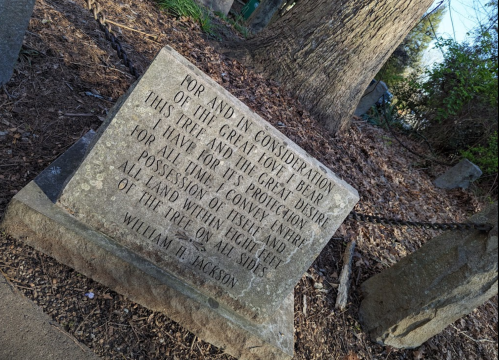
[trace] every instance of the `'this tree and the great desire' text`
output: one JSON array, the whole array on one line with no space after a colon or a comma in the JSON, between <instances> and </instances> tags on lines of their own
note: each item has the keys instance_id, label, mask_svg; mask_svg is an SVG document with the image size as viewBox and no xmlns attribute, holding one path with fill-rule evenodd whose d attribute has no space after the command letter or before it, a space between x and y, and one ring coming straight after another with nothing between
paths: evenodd
<instances>
[{"instance_id":1,"label":"'this tree and the great desire' text","mask_svg":"<svg viewBox=\"0 0 499 360\"><path fill-rule=\"evenodd\" d=\"M312 165L290 148L286 142L277 138L267 129L238 113L234 106L219 96L209 95L204 84L188 73L172 94L160 94L150 90L144 96L142 106L153 112L150 122L131 125L127 141L140 144L141 150L132 155L126 153L115 168L122 175L115 185L117 193L125 194L132 205L120 214L123 225L154 245L159 253L177 258L197 273L202 274L229 288L236 288L242 281L233 269L238 268L257 278L272 277L272 273L293 260L293 255L311 240L307 234L310 230L319 231L327 225L330 219L322 204L336 186L321 168ZM147 221L134 212L134 208L146 209L156 221Z\"/></svg>"}]
</instances>

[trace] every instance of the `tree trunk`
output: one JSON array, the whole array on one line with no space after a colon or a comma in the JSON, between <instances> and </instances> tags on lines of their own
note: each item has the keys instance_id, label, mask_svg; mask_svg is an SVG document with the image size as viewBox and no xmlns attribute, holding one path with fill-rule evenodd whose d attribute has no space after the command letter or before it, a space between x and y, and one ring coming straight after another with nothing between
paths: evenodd
<instances>
[{"instance_id":1,"label":"tree trunk","mask_svg":"<svg viewBox=\"0 0 499 360\"><path fill-rule=\"evenodd\" d=\"M285 0L262 0L259 5L255 10L248 20L248 27L253 33L257 33L263 30L267 26L274 15L278 10L281 5Z\"/></svg>"},{"instance_id":2,"label":"tree trunk","mask_svg":"<svg viewBox=\"0 0 499 360\"><path fill-rule=\"evenodd\" d=\"M295 94L316 118L322 122L332 134L347 127L354 111L367 86L381 67L433 2L433 0L358 0L342 1L320 0L300 0L288 13L253 38L238 44L232 44L228 53L248 56L251 65L280 82Z\"/></svg>"}]
</instances>

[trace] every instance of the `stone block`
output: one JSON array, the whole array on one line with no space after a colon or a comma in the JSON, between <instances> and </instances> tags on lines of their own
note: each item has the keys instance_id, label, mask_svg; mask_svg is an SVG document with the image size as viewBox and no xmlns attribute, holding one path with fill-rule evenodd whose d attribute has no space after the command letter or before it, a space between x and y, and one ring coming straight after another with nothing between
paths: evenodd
<instances>
[{"instance_id":1,"label":"stone block","mask_svg":"<svg viewBox=\"0 0 499 360\"><path fill-rule=\"evenodd\" d=\"M479 178L483 174L480 168L468 160L464 159L434 181L435 186L445 189L452 189L460 187L460 188L467 189L471 183Z\"/></svg>"},{"instance_id":2,"label":"stone block","mask_svg":"<svg viewBox=\"0 0 499 360\"><path fill-rule=\"evenodd\" d=\"M373 105L377 103L380 98L388 91L387 85L382 81L376 81L368 87L360 101L354 114L357 116L360 116L367 112Z\"/></svg>"},{"instance_id":3,"label":"stone block","mask_svg":"<svg viewBox=\"0 0 499 360\"><path fill-rule=\"evenodd\" d=\"M498 293L498 260L497 249L498 245L497 226L498 208L496 203L470 219L476 222L488 222L496 226L489 234L477 231L447 232L431 240L422 247L393 266L363 283L361 287L364 297L360 309L360 318L363 328L374 342L398 348L413 348L418 347L430 338L458 319L466 315Z\"/></svg>"},{"instance_id":4,"label":"stone block","mask_svg":"<svg viewBox=\"0 0 499 360\"><path fill-rule=\"evenodd\" d=\"M15 197L9 206L2 227L13 236L19 237L34 247L151 309L161 311L203 339L223 348L230 354L243 359L288 359L293 354L293 288L358 201L356 191L173 50L167 46L160 52L147 71L117 104L92 140L88 138L74 148ZM75 165L84 152L82 165Z\"/></svg>"},{"instance_id":5,"label":"stone block","mask_svg":"<svg viewBox=\"0 0 499 360\"><path fill-rule=\"evenodd\" d=\"M200 338L224 350L229 354L243 360L290 360L293 355L294 320L293 293L288 296L271 318L260 324L256 324L235 313L219 307L215 300L200 293L194 288L172 277L169 273L145 260L128 249L119 245L111 239L80 222L52 202L33 180L15 196L9 206L1 227L6 232L38 250L55 258L62 263L93 279L136 302L152 310L164 313L171 319L179 323Z\"/></svg>"},{"instance_id":6,"label":"stone block","mask_svg":"<svg viewBox=\"0 0 499 360\"><path fill-rule=\"evenodd\" d=\"M20 52L25 32L28 26L31 15L35 4L35 0L0 0L0 86L6 84L11 77Z\"/></svg>"},{"instance_id":7,"label":"stone block","mask_svg":"<svg viewBox=\"0 0 499 360\"><path fill-rule=\"evenodd\" d=\"M226 15L228 14L231 8L234 1L235 0L195 0L199 3L209 9L215 12L220 12Z\"/></svg>"},{"instance_id":8,"label":"stone block","mask_svg":"<svg viewBox=\"0 0 499 360\"><path fill-rule=\"evenodd\" d=\"M58 204L78 219L208 294L221 303L257 321L274 313L315 259L358 200L356 191L262 119L168 46L160 53L140 80L61 194Z\"/></svg>"}]
</instances>

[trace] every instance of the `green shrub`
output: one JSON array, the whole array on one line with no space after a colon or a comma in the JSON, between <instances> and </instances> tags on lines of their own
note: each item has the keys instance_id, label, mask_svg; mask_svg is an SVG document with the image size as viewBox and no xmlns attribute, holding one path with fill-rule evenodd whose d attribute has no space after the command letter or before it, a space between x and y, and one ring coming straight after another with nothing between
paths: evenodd
<instances>
[{"instance_id":1,"label":"green shrub","mask_svg":"<svg viewBox=\"0 0 499 360\"><path fill-rule=\"evenodd\" d=\"M498 133L496 132L490 136L487 146L479 146L473 147L465 151L461 151L461 156L466 158L480 167L485 174L494 174L498 172Z\"/></svg>"},{"instance_id":2,"label":"green shrub","mask_svg":"<svg viewBox=\"0 0 499 360\"><path fill-rule=\"evenodd\" d=\"M498 117L498 74L497 45L494 34L487 32L479 34L474 43L457 43L452 40L440 40L438 45L444 52L444 60L430 69L419 73L415 72L392 89L397 101L397 106L401 112L411 117L413 126L425 135L435 149L449 156L459 155L461 151L480 147L484 148L488 147L489 137L497 131Z\"/></svg>"}]
</instances>

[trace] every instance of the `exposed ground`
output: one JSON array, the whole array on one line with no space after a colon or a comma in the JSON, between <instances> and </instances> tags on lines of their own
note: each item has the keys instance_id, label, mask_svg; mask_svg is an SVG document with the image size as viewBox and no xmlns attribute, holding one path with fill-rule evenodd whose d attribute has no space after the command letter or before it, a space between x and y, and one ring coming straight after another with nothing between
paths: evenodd
<instances>
[{"instance_id":1,"label":"exposed ground","mask_svg":"<svg viewBox=\"0 0 499 360\"><path fill-rule=\"evenodd\" d=\"M434 221L463 221L483 206L472 191L445 191L435 188L430 181L446 168L431 166L400 147L386 131L355 119L349 132L331 139L296 101L272 82L246 68L237 62L219 55L203 38L198 26L186 19L177 20L158 10L152 0L100 0L110 20L160 37L158 42L147 39L144 35L124 29L118 35L129 55L142 73L162 46L170 45L289 137L355 187L362 197L356 211L393 217ZM81 0L37 0L19 62L12 79L0 93L0 217L14 194L24 186L89 129L97 129L110 108L135 80L121 63ZM434 235L433 231L401 229L347 222L339 230L295 288L295 359L498 359L498 309L496 297L417 349L403 350L382 347L370 342L360 328L357 312L362 296L359 289L361 283L415 250ZM105 359L232 359L220 350L202 341L163 315L150 311L4 234L0 234L0 271L18 288L58 322L73 336ZM345 312L334 311L342 255L346 243L355 238L359 242L354 259L351 301ZM222 39L231 34L230 28L223 26ZM90 292L96 294L92 300L84 295ZM405 140L411 146L418 150L418 145Z\"/></svg>"}]
</instances>

